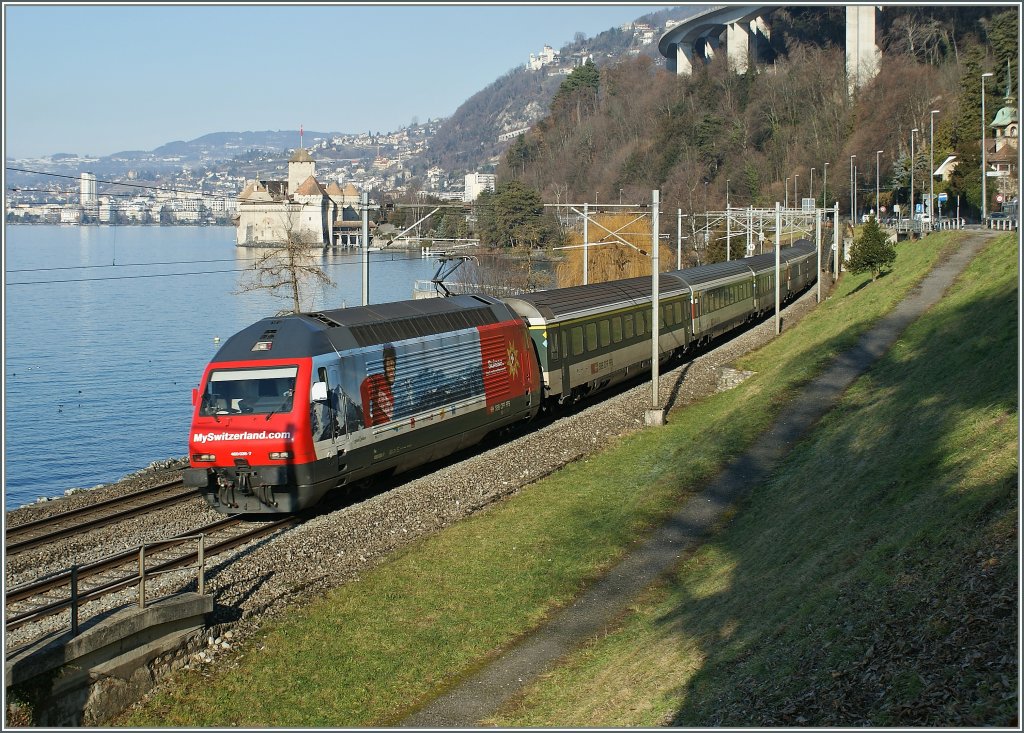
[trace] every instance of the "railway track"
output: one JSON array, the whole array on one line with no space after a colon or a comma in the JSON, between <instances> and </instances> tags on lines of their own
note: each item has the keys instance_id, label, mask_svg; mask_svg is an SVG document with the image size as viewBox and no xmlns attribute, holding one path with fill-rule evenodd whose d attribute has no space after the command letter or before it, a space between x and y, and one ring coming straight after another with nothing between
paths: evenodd
<instances>
[{"instance_id":1,"label":"railway track","mask_svg":"<svg viewBox=\"0 0 1024 733\"><path fill-rule=\"evenodd\" d=\"M118 522L184 501L197 496L195 489L187 487L178 479L120 497L114 498L33 521L14 527L7 527L5 539L5 548L7 555L16 554L67 537Z\"/></svg>"},{"instance_id":2,"label":"railway track","mask_svg":"<svg viewBox=\"0 0 1024 733\"><path fill-rule=\"evenodd\" d=\"M98 615L139 602L140 592L145 600L147 581L152 589L158 576L161 583L153 597L182 591L195 582L196 572L202 573L207 559L300 523L300 519L288 517L274 521L255 523L232 515L183 535L147 544L141 548L122 552L103 559L69 569L8 590L5 595L5 624L9 655L51 634L78 629L80 624ZM169 582L173 588L168 589L163 577L180 570Z\"/></svg>"}]
</instances>

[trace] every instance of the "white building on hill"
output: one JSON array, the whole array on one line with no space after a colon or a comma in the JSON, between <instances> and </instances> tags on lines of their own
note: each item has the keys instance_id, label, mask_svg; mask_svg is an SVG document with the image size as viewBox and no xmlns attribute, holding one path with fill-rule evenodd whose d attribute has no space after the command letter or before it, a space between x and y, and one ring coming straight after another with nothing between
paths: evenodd
<instances>
[{"instance_id":1,"label":"white building on hill","mask_svg":"<svg viewBox=\"0 0 1024 733\"><path fill-rule=\"evenodd\" d=\"M472 173L465 176L465 186L463 198L463 202L470 202L475 201L480 194L485 190L495 191L495 174Z\"/></svg>"}]
</instances>

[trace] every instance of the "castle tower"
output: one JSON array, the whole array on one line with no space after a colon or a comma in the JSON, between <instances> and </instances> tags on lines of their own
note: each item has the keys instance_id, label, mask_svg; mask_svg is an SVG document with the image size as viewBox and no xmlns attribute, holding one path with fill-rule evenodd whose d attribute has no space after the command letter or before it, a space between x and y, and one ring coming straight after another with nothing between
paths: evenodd
<instances>
[{"instance_id":1,"label":"castle tower","mask_svg":"<svg viewBox=\"0 0 1024 733\"><path fill-rule=\"evenodd\" d=\"M310 177L315 175L315 162L308 152L303 148L297 149L288 162L288 194L294 194L305 181Z\"/></svg>"}]
</instances>

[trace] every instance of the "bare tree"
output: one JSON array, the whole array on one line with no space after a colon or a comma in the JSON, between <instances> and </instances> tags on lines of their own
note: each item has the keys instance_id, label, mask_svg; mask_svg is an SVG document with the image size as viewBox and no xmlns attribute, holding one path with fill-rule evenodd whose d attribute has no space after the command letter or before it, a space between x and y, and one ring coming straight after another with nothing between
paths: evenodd
<instances>
[{"instance_id":1,"label":"bare tree","mask_svg":"<svg viewBox=\"0 0 1024 733\"><path fill-rule=\"evenodd\" d=\"M277 245L261 248L255 261L253 270L246 273L241 279L235 294L264 290L275 297L291 301L293 313L302 313L303 294L317 287L329 287L335 284L325 272L315 256L319 251L319 247L312 245L302 237L300 233L294 232L294 221L290 214L285 223L285 241Z\"/></svg>"}]
</instances>

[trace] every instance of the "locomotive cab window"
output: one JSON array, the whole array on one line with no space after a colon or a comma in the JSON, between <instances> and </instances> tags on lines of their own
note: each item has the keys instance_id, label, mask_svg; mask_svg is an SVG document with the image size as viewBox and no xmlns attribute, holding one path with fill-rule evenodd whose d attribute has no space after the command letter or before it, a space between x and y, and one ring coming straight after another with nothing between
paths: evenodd
<instances>
[{"instance_id":1,"label":"locomotive cab window","mask_svg":"<svg viewBox=\"0 0 1024 733\"><path fill-rule=\"evenodd\" d=\"M292 407L297 371L297 366L256 369L219 369L212 372L204 388L199 413L203 416L234 414L266 414L291 411Z\"/></svg>"}]
</instances>

